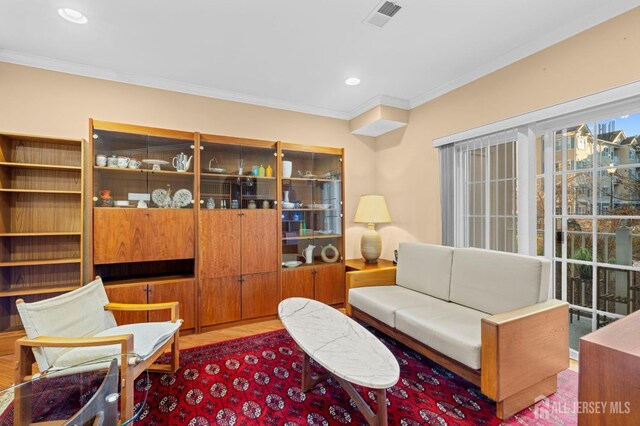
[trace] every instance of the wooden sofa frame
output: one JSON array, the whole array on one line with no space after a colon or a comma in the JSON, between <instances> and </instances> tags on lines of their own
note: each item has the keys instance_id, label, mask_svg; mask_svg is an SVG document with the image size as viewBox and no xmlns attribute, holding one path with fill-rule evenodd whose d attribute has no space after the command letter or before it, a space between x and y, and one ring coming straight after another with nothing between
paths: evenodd
<instances>
[{"instance_id":1,"label":"wooden sofa frame","mask_svg":"<svg viewBox=\"0 0 640 426\"><path fill-rule=\"evenodd\" d=\"M32 348L37 347L67 347L72 348L111 345L119 344L121 348L120 373L120 417L121 421L132 418L134 414L134 380L146 370L153 372L175 373L179 367L179 328L169 340L162 345L152 354L134 365L130 365L129 359L134 350L134 334L99 337L89 337L73 338L41 336L34 339L22 338L15 341L15 386L27 381L33 378L33 365L35 361ZM14 425L30 424L32 413L31 386L27 384L22 386L16 386L14 401ZM166 302L168 303L137 304L110 303L104 306L104 310L117 311L143 311L170 310L171 322L176 322L179 317L179 302ZM171 358L169 364L154 364L155 360L171 348ZM20 299L16 303L25 303Z\"/></svg>"},{"instance_id":2,"label":"wooden sofa frame","mask_svg":"<svg viewBox=\"0 0 640 426\"><path fill-rule=\"evenodd\" d=\"M348 297L350 288L392 285L396 283L396 266L374 270L348 272L346 280L346 314L367 323L403 344L480 387L482 393L496 402L496 416L503 420L557 391L557 374L569 367L568 332L568 303L555 300L550 300L522 308L484 318L481 325L481 368L476 370L456 361L350 305Z\"/></svg>"}]
</instances>

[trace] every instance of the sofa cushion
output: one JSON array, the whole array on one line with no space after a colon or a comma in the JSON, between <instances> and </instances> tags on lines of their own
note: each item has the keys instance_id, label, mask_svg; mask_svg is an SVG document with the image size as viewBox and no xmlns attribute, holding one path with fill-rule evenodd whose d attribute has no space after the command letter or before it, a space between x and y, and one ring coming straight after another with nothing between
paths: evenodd
<instances>
[{"instance_id":1,"label":"sofa cushion","mask_svg":"<svg viewBox=\"0 0 640 426\"><path fill-rule=\"evenodd\" d=\"M429 299L438 300L406 288L395 285L388 286L376 286L356 288L349 290L349 304L375 318L391 327L395 327L395 311L402 308L417 306L428 306Z\"/></svg>"},{"instance_id":2,"label":"sofa cushion","mask_svg":"<svg viewBox=\"0 0 640 426\"><path fill-rule=\"evenodd\" d=\"M464 248L456 248L453 257L450 298L451 301L477 310L493 314L504 312L541 302L547 299L550 282L548 259L487 250Z\"/></svg>"},{"instance_id":3,"label":"sofa cushion","mask_svg":"<svg viewBox=\"0 0 640 426\"><path fill-rule=\"evenodd\" d=\"M454 249L450 247L418 243L400 243L399 247L396 280L397 285L448 301L450 290L451 267Z\"/></svg>"},{"instance_id":4,"label":"sofa cushion","mask_svg":"<svg viewBox=\"0 0 640 426\"><path fill-rule=\"evenodd\" d=\"M405 308L396 311L396 328L400 331L443 354L468 366L473 369L481 369L481 319L489 316L488 314L449 302L433 299L429 306Z\"/></svg>"}]
</instances>

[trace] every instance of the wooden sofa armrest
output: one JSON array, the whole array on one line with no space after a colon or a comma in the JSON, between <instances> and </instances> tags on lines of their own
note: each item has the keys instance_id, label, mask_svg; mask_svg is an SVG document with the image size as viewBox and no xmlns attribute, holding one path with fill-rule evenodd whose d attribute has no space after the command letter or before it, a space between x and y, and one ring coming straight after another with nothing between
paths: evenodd
<instances>
[{"instance_id":1,"label":"wooden sofa armrest","mask_svg":"<svg viewBox=\"0 0 640 426\"><path fill-rule=\"evenodd\" d=\"M346 272L345 302L346 314L351 316L352 311L349 302L349 290L355 288L373 286L390 286L395 285L396 277L396 266L388 267L371 270Z\"/></svg>"},{"instance_id":2,"label":"wooden sofa armrest","mask_svg":"<svg viewBox=\"0 0 640 426\"><path fill-rule=\"evenodd\" d=\"M176 322L179 318L179 302L164 302L166 303L142 304L110 303L104 306L104 310L117 311L150 311L170 309L171 311L171 322Z\"/></svg>"},{"instance_id":3,"label":"wooden sofa armrest","mask_svg":"<svg viewBox=\"0 0 640 426\"><path fill-rule=\"evenodd\" d=\"M395 285L396 273L396 267L387 267L371 270L346 272L346 285L347 289L370 286Z\"/></svg>"},{"instance_id":4,"label":"wooden sofa armrest","mask_svg":"<svg viewBox=\"0 0 640 426\"><path fill-rule=\"evenodd\" d=\"M498 402L506 400L517 394L521 395L544 381L550 382L555 380L556 375L569 367L569 340L568 303L556 300L549 300L537 304L484 318L481 325L481 392ZM502 409L498 403L498 410ZM506 417L511 415L505 412ZM510 411L505 407L505 411Z\"/></svg>"}]
</instances>

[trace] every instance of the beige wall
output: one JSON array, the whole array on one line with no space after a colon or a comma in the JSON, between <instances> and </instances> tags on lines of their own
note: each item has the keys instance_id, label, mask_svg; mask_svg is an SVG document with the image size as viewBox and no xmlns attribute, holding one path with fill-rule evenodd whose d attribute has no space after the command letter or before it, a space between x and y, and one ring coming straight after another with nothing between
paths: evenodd
<instances>
[{"instance_id":1,"label":"beige wall","mask_svg":"<svg viewBox=\"0 0 640 426\"><path fill-rule=\"evenodd\" d=\"M376 139L377 156L376 161L377 191L386 196L394 224L379 227L383 240L383 257L389 256L399 241L412 240L436 243L441 241L438 152L431 146L434 138L455 133L638 80L640 76L640 7L471 83L412 110L408 127Z\"/></svg>"},{"instance_id":2,"label":"beige wall","mask_svg":"<svg viewBox=\"0 0 640 426\"><path fill-rule=\"evenodd\" d=\"M360 194L373 193L374 187L373 170L375 158L373 140L361 140L351 135L347 121L160 90L48 71L0 62L0 131L61 137L88 138L88 118L101 120L241 137L283 141L312 145L344 147L346 152L346 258L359 257L359 239L364 226L352 223Z\"/></svg>"}]
</instances>

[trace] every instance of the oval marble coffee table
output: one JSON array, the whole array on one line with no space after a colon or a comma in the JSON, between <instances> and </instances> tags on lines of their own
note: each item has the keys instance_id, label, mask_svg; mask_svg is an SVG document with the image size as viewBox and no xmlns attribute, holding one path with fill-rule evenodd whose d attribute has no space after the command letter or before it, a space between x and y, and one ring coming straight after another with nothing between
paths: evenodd
<instances>
[{"instance_id":1,"label":"oval marble coffee table","mask_svg":"<svg viewBox=\"0 0 640 426\"><path fill-rule=\"evenodd\" d=\"M370 425L387 425L386 389L396 384L399 378L399 366L397 361L389 350L372 334L359 324L337 310L320 302L303 298L289 298L279 303L278 314L285 328L304 354L302 376L302 391L306 392L314 387L317 383L326 379L327 375L311 378L310 357L325 368L349 394ZM377 415L354 388L353 384L375 389L377 405Z\"/></svg>"}]
</instances>

